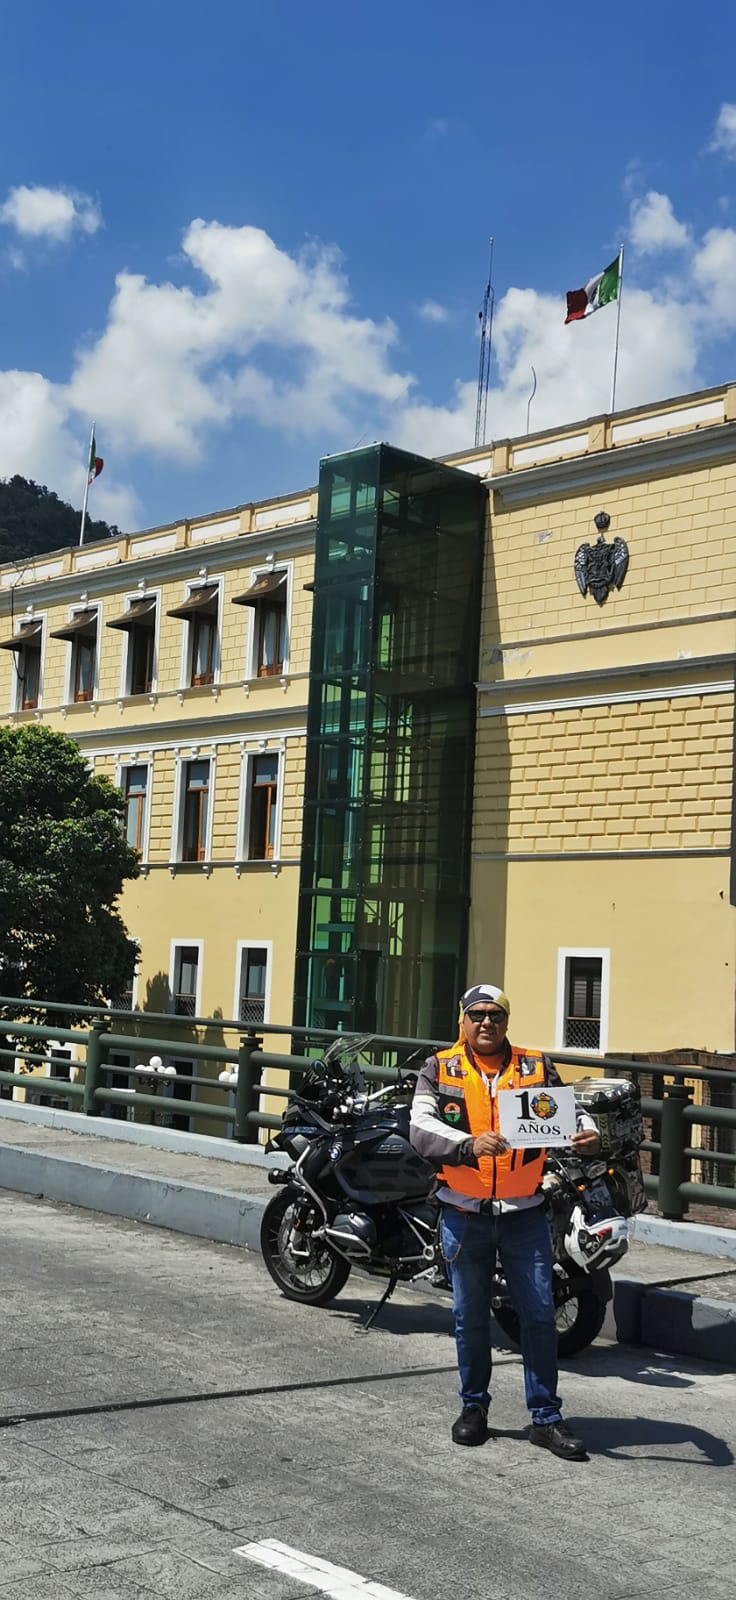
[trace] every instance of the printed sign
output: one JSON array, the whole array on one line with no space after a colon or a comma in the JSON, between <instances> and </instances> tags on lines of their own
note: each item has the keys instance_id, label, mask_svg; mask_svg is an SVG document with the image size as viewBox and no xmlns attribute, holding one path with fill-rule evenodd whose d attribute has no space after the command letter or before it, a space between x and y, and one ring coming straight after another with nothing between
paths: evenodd
<instances>
[{"instance_id":1,"label":"printed sign","mask_svg":"<svg viewBox=\"0 0 736 1600\"><path fill-rule=\"evenodd\" d=\"M502 1090L497 1095L500 1132L511 1148L544 1147L567 1145L576 1131L576 1110L573 1086L548 1088L541 1086L519 1090Z\"/></svg>"}]
</instances>

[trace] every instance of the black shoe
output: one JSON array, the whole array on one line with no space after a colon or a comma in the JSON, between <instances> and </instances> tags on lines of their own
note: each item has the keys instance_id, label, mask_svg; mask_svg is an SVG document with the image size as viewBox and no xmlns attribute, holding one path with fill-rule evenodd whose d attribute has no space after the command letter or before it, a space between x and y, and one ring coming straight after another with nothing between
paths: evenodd
<instances>
[{"instance_id":1,"label":"black shoe","mask_svg":"<svg viewBox=\"0 0 736 1600\"><path fill-rule=\"evenodd\" d=\"M466 1405L452 1427L451 1436L454 1443L460 1445L475 1446L482 1445L488 1439L487 1418L487 1411L480 1407Z\"/></svg>"},{"instance_id":2,"label":"black shoe","mask_svg":"<svg viewBox=\"0 0 736 1600\"><path fill-rule=\"evenodd\" d=\"M583 1441L573 1435L564 1421L544 1425L532 1424L529 1436L531 1444L547 1449L560 1458L570 1460L587 1460L588 1456Z\"/></svg>"}]
</instances>

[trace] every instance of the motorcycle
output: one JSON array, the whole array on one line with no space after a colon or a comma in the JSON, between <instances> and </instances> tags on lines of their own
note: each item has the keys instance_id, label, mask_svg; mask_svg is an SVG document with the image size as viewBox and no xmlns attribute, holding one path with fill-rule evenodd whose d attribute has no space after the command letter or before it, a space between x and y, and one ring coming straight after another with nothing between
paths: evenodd
<instances>
[{"instance_id":1,"label":"motorcycle","mask_svg":"<svg viewBox=\"0 0 736 1600\"><path fill-rule=\"evenodd\" d=\"M261 1249L269 1274L286 1297L306 1305L323 1306L340 1293L354 1266L389 1282L365 1324L369 1328L399 1282L428 1281L434 1288L452 1289L440 1246L440 1214L434 1168L413 1149L409 1140L410 1102L417 1076L401 1068L398 1082L369 1095L356 1059L372 1038L336 1040L319 1060L310 1063L298 1092L292 1092L278 1132L266 1148L287 1154L292 1164L288 1169L270 1169L269 1180L281 1190L266 1206L261 1227ZM630 1147L633 1143L629 1118L628 1146L601 1159L583 1161L564 1148L547 1153L542 1188L553 1240L554 1292L560 1357L571 1357L586 1348L600 1332L612 1291L609 1269L628 1250L628 1225L622 1212L638 1208ZM507 1339L520 1344L519 1322L500 1268L492 1281L492 1312ZM607 1080L592 1080L599 1102ZM621 1079L627 1092L636 1087Z\"/></svg>"}]
</instances>

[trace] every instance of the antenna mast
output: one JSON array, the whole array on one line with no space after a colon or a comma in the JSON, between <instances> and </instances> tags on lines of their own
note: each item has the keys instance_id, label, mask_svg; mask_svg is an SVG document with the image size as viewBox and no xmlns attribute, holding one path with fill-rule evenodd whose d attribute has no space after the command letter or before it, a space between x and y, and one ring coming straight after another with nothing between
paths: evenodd
<instances>
[{"instance_id":1,"label":"antenna mast","mask_svg":"<svg viewBox=\"0 0 736 1600\"><path fill-rule=\"evenodd\" d=\"M482 446L486 441L487 410L491 360L494 301L492 282L494 240L492 235L489 241L490 253L488 281L484 293L482 310L478 314L481 326L480 350L475 435L475 447Z\"/></svg>"}]
</instances>

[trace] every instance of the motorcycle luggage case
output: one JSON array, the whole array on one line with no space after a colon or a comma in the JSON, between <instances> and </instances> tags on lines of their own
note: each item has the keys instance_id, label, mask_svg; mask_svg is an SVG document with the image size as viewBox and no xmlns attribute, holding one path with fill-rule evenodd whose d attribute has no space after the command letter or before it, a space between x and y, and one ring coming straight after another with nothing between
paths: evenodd
<instances>
[{"instance_id":1,"label":"motorcycle luggage case","mask_svg":"<svg viewBox=\"0 0 736 1600\"><path fill-rule=\"evenodd\" d=\"M641 1097L638 1084L627 1079L615 1078L584 1078L573 1082L576 1105L595 1120L601 1139L601 1154L606 1157L632 1153L638 1150L644 1136L641 1109Z\"/></svg>"}]
</instances>

